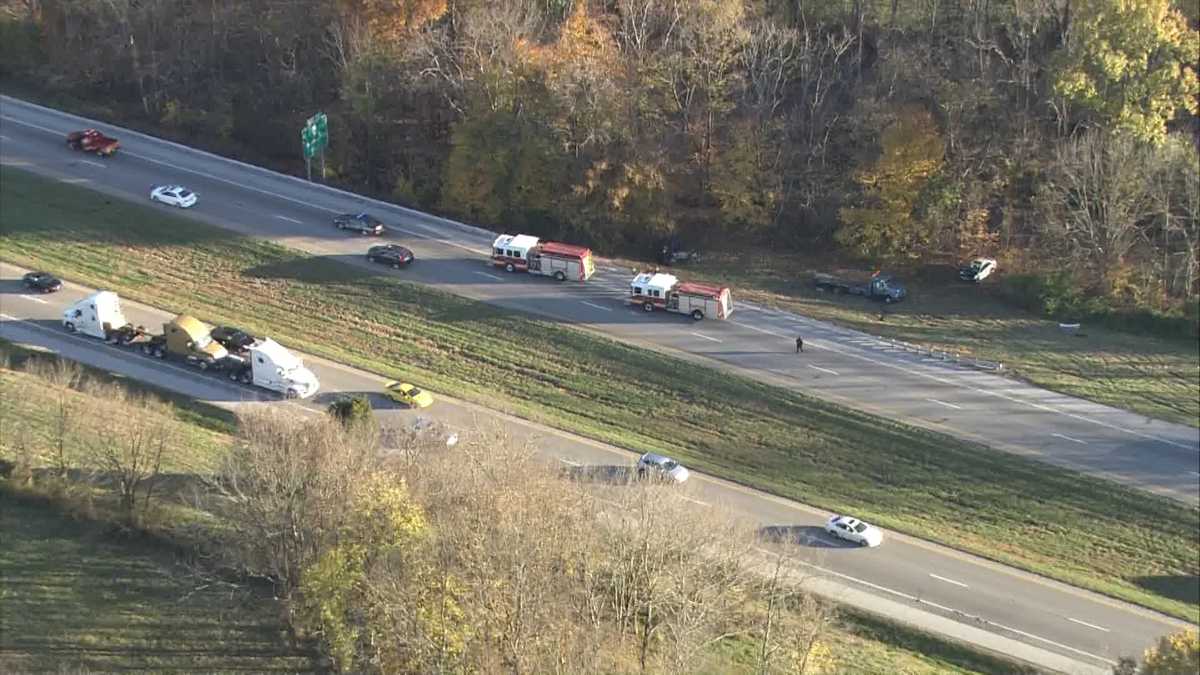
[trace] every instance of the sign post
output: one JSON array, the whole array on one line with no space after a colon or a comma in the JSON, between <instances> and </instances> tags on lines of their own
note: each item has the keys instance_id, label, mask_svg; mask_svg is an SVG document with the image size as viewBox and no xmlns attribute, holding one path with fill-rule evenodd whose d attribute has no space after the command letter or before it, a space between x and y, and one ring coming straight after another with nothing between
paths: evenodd
<instances>
[{"instance_id":1,"label":"sign post","mask_svg":"<svg viewBox=\"0 0 1200 675\"><path fill-rule=\"evenodd\" d=\"M312 181L312 158L320 152L321 164L322 180L324 181L326 176L325 163L325 150L328 144L328 123L326 114L320 112L308 119L301 131L302 149L305 156L308 180Z\"/></svg>"}]
</instances>

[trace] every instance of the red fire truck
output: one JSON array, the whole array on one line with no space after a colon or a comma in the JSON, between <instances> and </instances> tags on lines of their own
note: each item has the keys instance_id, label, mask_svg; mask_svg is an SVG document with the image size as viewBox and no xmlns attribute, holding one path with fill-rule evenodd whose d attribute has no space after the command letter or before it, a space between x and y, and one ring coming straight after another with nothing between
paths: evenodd
<instances>
[{"instance_id":1,"label":"red fire truck","mask_svg":"<svg viewBox=\"0 0 1200 675\"><path fill-rule=\"evenodd\" d=\"M733 307L730 288L691 282L680 283L674 275L654 272L644 272L636 275L630 284L631 290L629 301L642 307L648 313L657 308L670 312L690 315L694 319L698 321L706 317L725 319L732 315Z\"/></svg>"},{"instance_id":2,"label":"red fire truck","mask_svg":"<svg viewBox=\"0 0 1200 675\"><path fill-rule=\"evenodd\" d=\"M494 241L491 259L493 266L502 267L510 272L523 270L536 275L551 276L561 281L569 279L583 281L591 277L595 268L590 248L554 242L542 242L536 237L525 235L502 235Z\"/></svg>"}]
</instances>

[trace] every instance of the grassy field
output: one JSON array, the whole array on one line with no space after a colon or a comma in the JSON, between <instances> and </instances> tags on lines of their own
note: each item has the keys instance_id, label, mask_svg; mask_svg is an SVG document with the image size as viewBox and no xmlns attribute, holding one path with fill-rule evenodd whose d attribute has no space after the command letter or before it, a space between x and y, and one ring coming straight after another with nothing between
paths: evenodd
<instances>
[{"instance_id":1,"label":"grassy field","mask_svg":"<svg viewBox=\"0 0 1200 675\"><path fill-rule=\"evenodd\" d=\"M219 584L204 588L181 571L172 557L146 542L116 540L95 523L75 521L59 515L49 506L19 498L0 479L0 531L4 532L0 563L0 672L108 672L121 670L215 672L291 672L315 670L310 656L288 646L279 619L278 606L267 593L232 592Z\"/></svg>"},{"instance_id":2,"label":"grassy field","mask_svg":"<svg viewBox=\"0 0 1200 675\"><path fill-rule=\"evenodd\" d=\"M1166 420L1194 426L1200 425L1200 396L1196 395L1200 374L1200 351L1192 338L1175 340L1118 331L1100 325L1084 325L1076 336L1062 332L1056 322L1042 318L1000 299L992 279L980 286L957 283L954 269L939 270L938 279L904 279L911 295L902 303L888 308L885 321L879 321L880 304L859 298L834 297L816 290L811 284L811 271L830 271L823 261L771 251L715 254L681 272L689 278L726 283L734 287L737 298L792 311L859 330L920 345L1004 363L1009 374L1045 388Z\"/></svg>"},{"instance_id":3,"label":"grassy field","mask_svg":"<svg viewBox=\"0 0 1200 675\"><path fill-rule=\"evenodd\" d=\"M368 272L115 199L96 199L86 190L4 167L0 176L0 257L19 264L45 268L82 283L109 288L146 303L266 333L293 347L469 399L537 421L633 449L662 451L704 471L832 510L850 511L889 528L908 532L1197 621L1196 581L1200 566L1188 537L1158 537L1156 531L1196 532L1200 525L1200 511L1177 503L734 376L725 375L584 333Z\"/></svg>"},{"instance_id":4,"label":"grassy field","mask_svg":"<svg viewBox=\"0 0 1200 675\"><path fill-rule=\"evenodd\" d=\"M279 606L268 597L229 594L227 586L196 590L198 582L179 571L165 541L189 541L199 533L177 519L185 509L173 500L156 510L156 538L132 539L105 529L103 522L78 522L58 515L58 504L15 489L0 478L0 530L5 536L0 556L0 590L0 623L0 668L1 672L136 669L163 671L191 668L212 672L310 669L309 656L284 647L277 621ZM825 651L836 672L874 673L947 674L1024 672L1014 664L876 617L845 611ZM202 405L163 418L162 423L176 425L177 437L188 440L169 451L170 471L207 472L231 440L217 429L227 424L224 410ZM12 419L50 405L58 390L39 375L0 366L0 419ZM719 673L754 673L755 642L741 637L717 646L713 660ZM53 436L53 420L43 413L23 417L34 441L42 443ZM11 459L11 427L0 426L0 458ZM23 360L20 350L0 342L0 351L10 362ZM103 521L111 500L97 494L97 520ZM32 624L17 620L26 606L39 614ZM73 402L86 405L89 393L72 394ZM197 630L171 634L172 629L193 624ZM101 371L87 370L88 377L105 377ZM213 524L192 514L191 523Z\"/></svg>"}]
</instances>

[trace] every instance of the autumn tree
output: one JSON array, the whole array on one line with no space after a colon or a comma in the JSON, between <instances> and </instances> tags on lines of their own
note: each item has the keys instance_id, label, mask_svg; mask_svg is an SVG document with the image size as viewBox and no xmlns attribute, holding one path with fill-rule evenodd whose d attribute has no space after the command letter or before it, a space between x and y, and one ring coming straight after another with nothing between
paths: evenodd
<instances>
[{"instance_id":1,"label":"autumn tree","mask_svg":"<svg viewBox=\"0 0 1200 675\"><path fill-rule=\"evenodd\" d=\"M87 414L92 417L88 433L79 436L88 454L95 474L101 480L115 484L122 515L130 524L138 524L148 509L165 461L169 460L176 441L174 426L165 422L171 414L170 406L150 398L130 395L125 388L115 384L92 383Z\"/></svg>"},{"instance_id":2,"label":"autumn tree","mask_svg":"<svg viewBox=\"0 0 1200 675\"><path fill-rule=\"evenodd\" d=\"M1094 122L1108 129L1125 131L1141 141L1160 143L1165 137L1168 123L1181 111L1200 113L1200 83L1196 69L1200 59L1200 33L1192 28L1170 0L1075 0L1071 5L1063 46L1057 55L1053 76L1056 111L1060 120L1085 123Z\"/></svg>"},{"instance_id":3,"label":"autumn tree","mask_svg":"<svg viewBox=\"0 0 1200 675\"><path fill-rule=\"evenodd\" d=\"M857 171L854 177L862 191L861 205L843 208L839 212L841 223L836 235L838 242L859 256L885 258L916 257L922 254L932 239L932 232L928 225L914 218L913 209L920 192L930 178L942 166L944 149L936 124L928 111L912 106L904 106L897 110L894 117L881 134L879 155L873 162Z\"/></svg>"},{"instance_id":4,"label":"autumn tree","mask_svg":"<svg viewBox=\"0 0 1200 675\"><path fill-rule=\"evenodd\" d=\"M1185 629L1175 633L1161 637L1157 645L1146 650L1141 667L1137 672L1141 675L1191 675L1200 671L1200 633L1193 629Z\"/></svg>"},{"instance_id":5,"label":"autumn tree","mask_svg":"<svg viewBox=\"0 0 1200 675\"><path fill-rule=\"evenodd\" d=\"M373 430L361 425L349 431L330 417L301 421L279 411L255 410L241 415L237 439L220 467L213 487L222 495L221 514L229 524L229 541L226 548L231 558L230 563L252 574L268 576L276 581L281 595L287 596L300 585L304 571L320 557L348 521L355 488L370 472L379 457Z\"/></svg>"},{"instance_id":6,"label":"autumn tree","mask_svg":"<svg viewBox=\"0 0 1200 675\"><path fill-rule=\"evenodd\" d=\"M1039 197L1047 234L1064 238L1070 246L1070 252L1102 279L1111 281L1110 275L1116 272L1134 248L1146 240L1148 222L1155 210L1148 177L1153 175L1153 149L1126 134L1108 135L1100 131L1093 131L1063 143L1058 150L1055 164L1040 190Z\"/></svg>"},{"instance_id":7,"label":"autumn tree","mask_svg":"<svg viewBox=\"0 0 1200 675\"><path fill-rule=\"evenodd\" d=\"M297 619L299 624L323 640L340 672L354 671L360 655L371 656L364 645L378 629L372 622L381 615L376 596L370 593L368 575L376 573L379 566L396 564L412 557L413 550L427 534L427 524L422 509L412 501L402 479L386 471L376 471L368 474L350 488L346 518L338 529L334 543L322 552L302 573L299 589L300 599Z\"/></svg>"}]
</instances>

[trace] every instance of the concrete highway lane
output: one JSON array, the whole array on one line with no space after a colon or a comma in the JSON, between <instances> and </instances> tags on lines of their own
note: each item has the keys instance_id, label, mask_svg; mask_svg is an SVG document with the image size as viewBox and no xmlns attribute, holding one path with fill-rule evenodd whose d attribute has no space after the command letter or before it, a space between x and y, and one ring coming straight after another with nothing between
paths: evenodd
<instances>
[{"instance_id":1,"label":"concrete highway lane","mask_svg":"<svg viewBox=\"0 0 1200 675\"><path fill-rule=\"evenodd\" d=\"M368 210L390 226L384 240L401 242L416 252L417 264L397 273L412 280L516 310L532 312L710 366L714 366L917 425L927 426L993 447L1111 479L1192 503L1200 503L1200 431L1042 390L1011 379L912 355L872 336L780 311L739 303L730 321L696 321L674 315L646 314L624 303L630 271L600 261L597 276L583 284L505 273L485 264L493 233L307 182L133 132L4 97L0 98L0 161L121 196L145 200L152 185L177 181L199 192L201 202L186 214L249 235L268 238L310 253L365 265L361 254L377 239L348 235L330 226L332 214ZM69 151L62 140L67 131L94 125L120 138L123 149L112 159L101 160ZM794 336L805 337L805 354L793 354Z\"/></svg>"},{"instance_id":2,"label":"concrete highway lane","mask_svg":"<svg viewBox=\"0 0 1200 675\"><path fill-rule=\"evenodd\" d=\"M820 530L829 513L693 472L693 478L679 491L698 508L720 510L760 528L764 549L784 548L812 578L812 588L840 600L1055 670L1099 673L1120 655L1137 654L1161 636L1185 624L1161 615L919 540L889 532L882 547L864 550L839 543ZM86 337L66 333L60 326L61 310L91 291L71 283L56 295L28 295L18 284L23 270L0 262L0 338L54 350L74 359L229 408L276 404L315 415L337 394L367 392L380 407L379 415L384 426L411 426L420 418L438 421L462 437L499 423L518 441L530 439L550 463L561 466L566 476L589 483L598 492L623 489L622 481L636 458L630 452L535 425L436 393L433 407L417 412L394 407L378 394L385 380L378 376L305 355L304 359L321 380L321 391L312 401L281 401L274 395L175 363L160 361ZM132 322L154 327L171 318L171 314L126 301L125 312Z\"/></svg>"}]
</instances>

